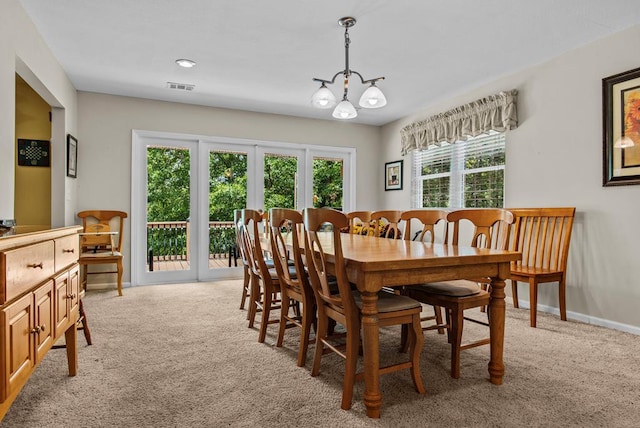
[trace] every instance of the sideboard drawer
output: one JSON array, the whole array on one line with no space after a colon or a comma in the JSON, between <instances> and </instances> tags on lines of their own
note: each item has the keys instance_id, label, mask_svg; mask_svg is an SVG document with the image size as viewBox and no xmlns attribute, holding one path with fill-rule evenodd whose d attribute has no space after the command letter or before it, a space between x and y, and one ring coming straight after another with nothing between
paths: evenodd
<instances>
[{"instance_id":1,"label":"sideboard drawer","mask_svg":"<svg viewBox=\"0 0 640 428\"><path fill-rule=\"evenodd\" d=\"M77 235L71 235L65 237L54 239L55 253L55 271L57 272L74 263L78 260L79 254L79 240Z\"/></svg>"},{"instance_id":2,"label":"sideboard drawer","mask_svg":"<svg viewBox=\"0 0 640 428\"><path fill-rule=\"evenodd\" d=\"M47 241L7 251L0 253L0 267L4 280L1 285L1 290L0 303L4 303L33 288L34 284L39 284L54 274L54 241Z\"/></svg>"}]
</instances>

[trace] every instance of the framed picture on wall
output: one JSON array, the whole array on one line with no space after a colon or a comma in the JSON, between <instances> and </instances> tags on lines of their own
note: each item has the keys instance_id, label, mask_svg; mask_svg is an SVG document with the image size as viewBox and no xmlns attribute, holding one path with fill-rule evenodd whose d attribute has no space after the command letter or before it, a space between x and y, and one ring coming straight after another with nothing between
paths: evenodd
<instances>
[{"instance_id":1,"label":"framed picture on wall","mask_svg":"<svg viewBox=\"0 0 640 428\"><path fill-rule=\"evenodd\" d=\"M50 167L50 142L43 140L18 139L18 166L33 166Z\"/></svg>"},{"instance_id":2,"label":"framed picture on wall","mask_svg":"<svg viewBox=\"0 0 640 428\"><path fill-rule=\"evenodd\" d=\"M603 79L603 186L610 186L640 184L640 68L632 70L608 77Z\"/></svg>"},{"instance_id":3,"label":"framed picture on wall","mask_svg":"<svg viewBox=\"0 0 640 428\"><path fill-rule=\"evenodd\" d=\"M66 175L69 177L76 178L77 176L77 145L78 143L76 138L69 134L67 134L67 171Z\"/></svg>"},{"instance_id":4,"label":"framed picture on wall","mask_svg":"<svg viewBox=\"0 0 640 428\"><path fill-rule=\"evenodd\" d=\"M398 161L390 162L385 163L385 191L394 190L402 190L403 184L402 182L403 178L403 159Z\"/></svg>"}]
</instances>

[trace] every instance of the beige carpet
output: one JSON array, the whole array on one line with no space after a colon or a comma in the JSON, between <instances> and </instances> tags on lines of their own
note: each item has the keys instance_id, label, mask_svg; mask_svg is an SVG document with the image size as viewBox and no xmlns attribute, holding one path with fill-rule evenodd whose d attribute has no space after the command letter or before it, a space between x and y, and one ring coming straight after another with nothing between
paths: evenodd
<instances>
[{"instance_id":1,"label":"beige carpet","mask_svg":"<svg viewBox=\"0 0 640 428\"><path fill-rule=\"evenodd\" d=\"M125 288L124 297L118 298L115 291L91 291L84 301L95 344L87 347L80 332L79 376L67 377L65 350L51 350L25 387L0 425L4 427L343 427L429 427L512 427L533 426L556 427L640 427L640 337L574 322L561 322L556 316L540 314L537 329L528 328L528 311L508 308L505 343L506 373L502 387L487 382L488 346L462 352L461 380L449 378L449 349L444 336L426 331L421 367L427 395L415 393L407 370L381 377L383 398L382 419L372 420L365 417L362 382L356 385L354 404L350 412L339 409L343 362L335 355L324 357L321 376L310 377L311 347L306 369L295 366L298 330L288 330L284 348L273 347L276 326L270 326L266 344L257 344L257 331L248 329L244 311L239 311L240 282L234 281L221 282ZM399 331L391 329L381 333L381 363L398 357ZM487 331L470 323L464 334L473 335Z\"/></svg>"}]
</instances>

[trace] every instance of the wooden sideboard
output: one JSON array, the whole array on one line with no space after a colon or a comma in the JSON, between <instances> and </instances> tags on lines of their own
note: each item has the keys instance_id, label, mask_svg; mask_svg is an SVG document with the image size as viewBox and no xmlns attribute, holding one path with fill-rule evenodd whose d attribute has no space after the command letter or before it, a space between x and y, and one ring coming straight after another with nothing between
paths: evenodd
<instances>
[{"instance_id":1,"label":"wooden sideboard","mask_svg":"<svg viewBox=\"0 0 640 428\"><path fill-rule=\"evenodd\" d=\"M78 263L80 226L61 228L0 238L0 421L2 419L33 371L58 339L64 335L70 377L77 374L77 329L79 294L79 270Z\"/></svg>"}]
</instances>

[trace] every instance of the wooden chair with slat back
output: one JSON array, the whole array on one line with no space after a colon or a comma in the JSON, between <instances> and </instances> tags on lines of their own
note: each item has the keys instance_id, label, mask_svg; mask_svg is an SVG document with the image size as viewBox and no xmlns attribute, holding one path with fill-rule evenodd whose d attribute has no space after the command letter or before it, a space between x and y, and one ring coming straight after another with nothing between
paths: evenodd
<instances>
[{"instance_id":1,"label":"wooden chair with slat back","mask_svg":"<svg viewBox=\"0 0 640 428\"><path fill-rule=\"evenodd\" d=\"M519 307L517 286L519 281L529 283L530 323L531 327L536 327L537 321L537 298L538 284L545 283L558 282L559 292L559 310L561 319L566 321L566 271L569 248L575 214L575 207L563 207L559 208L529 208L509 209L513 214L515 218L510 248L523 253L522 260L512 263L511 268L512 295L515 308Z\"/></svg>"},{"instance_id":2,"label":"wooden chair with slat back","mask_svg":"<svg viewBox=\"0 0 640 428\"><path fill-rule=\"evenodd\" d=\"M297 327L301 329L298 354L297 365L301 367L305 365L307 352L310 341L311 327L316 318L316 310L315 297L312 290L302 261L301 246L304 238L302 214L298 211L290 209L272 208L269 212L271 251L280 282L281 294L281 305L279 331L276 346L280 348L283 344L285 330L290 327ZM291 237L290 242L292 250L288 251L287 242L287 234ZM293 266L289 265L292 258Z\"/></svg>"},{"instance_id":3,"label":"wooden chair with slat back","mask_svg":"<svg viewBox=\"0 0 640 428\"><path fill-rule=\"evenodd\" d=\"M260 226L263 220L261 213L255 210L243 209L241 215L242 244L248 260L250 273L250 287L249 328L253 328L257 313L261 312L261 317L258 341L261 343L265 341L267 328L269 324L279 323L279 319L270 319L271 311L280 308L280 282L275 268L268 266L260 240L261 231Z\"/></svg>"},{"instance_id":4,"label":"wooden chair with slat back","mask_svg":"<svg viewBox=\"0 0 640 428\"><path fill-rule=\"evenodd\" d=\"M467 280L458 280L424 284L419 286L407 287L407 294L413 298L425 304L446 308L448 340L451 345L451 376L458 379L460 375L460 351L474 347L490 344L489 337L479 340L464 344L462 342L463 323L466 320L489 326L485 322L464 316L464 311L468 309L487 306L490 302L490 292L480 285L491 282L488 278L471 278ZM513 222L513 215L509 211L502 209L465 209L451 212L447 216L447 220L453 227L452 239L448 242L453 245L468 245L474 247L506 250L508 243L509 227ZM472 226L472 233L463 236L471 235L470 243L462 242L459 238L461 234L461 223Z\"/></svg>"},{"instance_id":5,"label":"wooden chair with slat back","mask_svg":"<svg viewBox=\"0 0 640 428\"><path fill-rule=\"evenodd\" d=\"M352 289L348 279L342 249L340 230L348 225L348 220L344 213L331 209L306 208L303 212L305 231L305 261L309 274L311 285L314 291L318 308L318 323L312 376L318 376L320 369L320 363L325 350L335 352L346 360L341 407L346 410L351 409L354 381L364 379L364 373L356 373L360 345L361 311L362 304L360 294ZM421 305L416 301L407 297L381 291L378 295L378 319L380 327L409 324L409 360L383 368L380 373L388 373L402 369L410 369L415 389L421 394L425 393L420 373L420 355L423 342L423 336L420 324ZM346 347L337 345L329 331L329 319L335 320L346 328ZM333 249L335 276L329 275L329 266L325 252L330 245ZM332 229L328 234L330 244L321 233L329 223ZM338 289L337 293L331 283L335 279Z\"/></svg>"},{"instance_id":6,"label":"wooden chair with slat back","mask_svg":"<svg viewBox=\"0 0 640 428\"><path fill-rule=\"evenodd\" d=\"M394 239L401 239L401 232L399 226L401 219L402 211L392 210L383 210L379 211L375 211L371 213L372 227L376 236Z\"/></svg>"},{"instance_id":7,"label":"wooden chair with slat back","mask_svg":"<svg viewBox=\"0 0 640 428\"><path fill-rule=\"evenodd\" d=\"M347 216L349 233L356 234L367 235L370 231L371 215L371 211L354 211L346 214Z\"/></svg>"},{"instance_id":8,"label":"wooden chair with slat back","mask_svg":"<svg viewBox=\"0 0 640 428\"><path fill-rule=\"evenodd\" d=\"M421 209L419 210L411 210L403 212L400 218L404 223L404 231L403 236L404 240L410 240L434 244L436 241L436 235L440 236L444 243L447 239L447 211L431 209ZM423 330L432 330L437 329L440 334L444 334L445 325L442 318L440 307L433 306L434 312L434 316L423 316L420 321L435 321L435 325L429 325L423 326ZM416 232L412 233L412 222L417 228ZM442 228L442 233L436 233L436 229ZM406 346L405 341L403 336L403 347Z\"/></svg>"},{"instance_id":9,"label":"wooden chair with slat back","mask_svg":"<svg viewBox=\"0 0 640 428\"><path fill-rule=\"evenodd\" d=\"M127 212L110 210L88 210L79 212L77 216L82 219L83 231L80 237L80 244L81 252L78 262L82 271L82 278L81 289L86 290L88 275L97 274L117 274L117 285L118 295L122 296L123 259L122 248L124 229L124 219L128 217ZM115 270L89 272L89 265L106 265L115 265Z\"/></svg>"}]
</instances>

